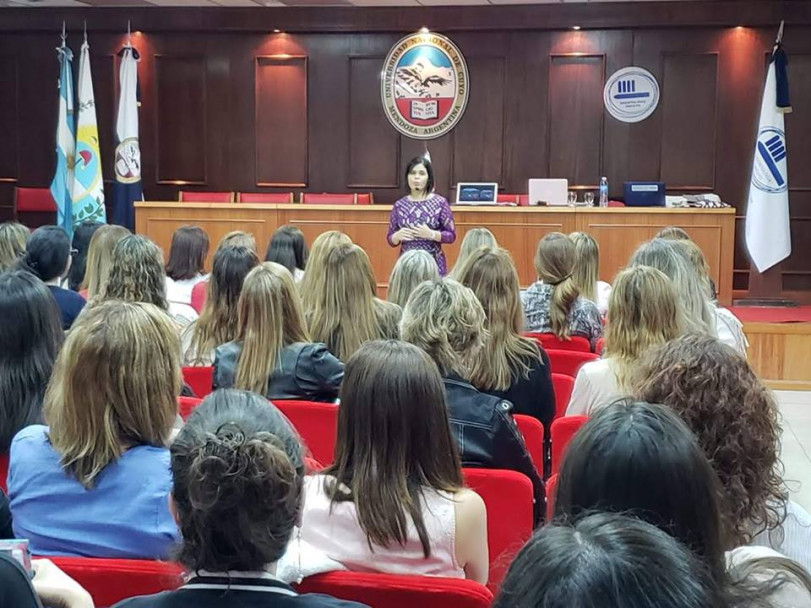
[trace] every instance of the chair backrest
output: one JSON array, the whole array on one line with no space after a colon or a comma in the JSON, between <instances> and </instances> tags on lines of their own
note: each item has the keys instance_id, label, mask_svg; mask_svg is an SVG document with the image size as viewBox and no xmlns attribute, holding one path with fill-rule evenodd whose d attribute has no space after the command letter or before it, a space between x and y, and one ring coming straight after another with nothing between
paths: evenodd
<instances>
[{"instance_id":1,"label":"chair backrest","mask_svg":"<svg viewBox=\"0 0 811 608\"><path fill-rule=\"evenodd\" d=\"M322 593L344 600L359 602L373 608L489 608L493 600L493 594L485 587L471 580L435 577L335 571L305 578L297 587L298 593Z\"/></svg>"},{"instance_id":2,"label":"chair backrest","mask_svg":"<svg viewBox=\"0 0 811 608\"><path fill-rule=\"evenodd\" d=\"M517 205L518 203L518 194L513 194L499 193L497 196L497 203L507 203L507 204L511 203Z\"/></svg>"},{"instance_id":3,"label":"chair backrest","mask_svg":"<svg viewBox=\"0 0 811 608\"><path fill-rule=\"evenodd\" d=\"M557 481L558 479L558 474L553 474L547 479L545 488L546 492L547 508L547 521L551 521L554 516L554 502Z\"/></svg>"},{"instance_id":4,"label":"chair backrest","mask_svg":"<svg viewBox=\"0 0 811 608\"><path fill-rule=\"evenodd\" d=\"M209 282L208 280L204 281L200 281L193 286L191 294L191 305L198 314L199 315L201 313L207 299L207 294Z\"/></svg>"},{"instance_id":5,"label":"chair backrest","mask_svg":"<svg viewBox=\"0 0 811 608\"><path fill-rule=\"evenodd\" d=\"M0 488L2 488L3 492L7 494L7 480L9 465L9 453L7 452L0 455Z\"/></svg>"},{"instance_id":6,"label":"chair backrest","mask_svg":"<svg viewBox=\"0 0 811 608\"><path fill-rule=\"evenodd\" d=\"M602 336L601 338L599 338L595 346L595 353L599 355L602 355L602 353L605 347L605 340Z\"/></svg>"},{"instance_id":7,"label":"chair backrest","mask_svg":"<svg viewBox=\"0 0 811 608\"><path fill-rule=\"evenodd\" d=\"M213 366L190 366L182 368L183 381L190 387L197 397L201 399L211 393L213 388Z\"/></svg>"},{"instance_id":8,"label":"chair backrest","mask_svg":"<svg viewBox=\"0 0 811 608\"><path fill-rule=\"evenodd\" d=\"M529 206L529 198L528 194L521 194L519 195L518 196L518 205L521 206Z\"/></svg>"},{"instance_id":9,"label":"chair backrest","mask_svg":"<svg viewBox=\"0 0 811 608\"><path fill-rule=\"evenodd\" d=\"M352 205L357 204L357 194L353 193L307 193L303 192L301 195L301 204L343 205Z\"/></svg>"},{"instance_id":10,"label":"chair backrest","mask_svg":"<svg viewBox=\"0 0 811 608\"><path fill-rule=\"evenodd\" d=\"M564 417L570 400L574 384L574 379L572 376L553 372L551 375L555 394L556 408L555 418Z\"/></svg>"},{"instance_id":11,"label":"chair backrest","mask_svg":"<svg viewBox=\"0 0 811 608\"><path fill-rule=\"evenodd\" d=\"M185 422L194 410L203 400L200 398L180 396L178 398L178 413Z\"/></svg>"},{"instance_id":12,"label":"chair backrest","mask_svg":"<svg viewBox=\"0 0 811 608\"><path fill-rule=\"evenodd\" d=\"M213 192L191 191L179 191L179 201L182 202L219 203L234 203L234 192Z\"/></svg>"},{"instance_id":13,"label":"chair backrest","mask_svg":"<svg viewBox=\"0 0 811 608\"><path fill-rule=\"evenodd\" d=\"M528 452L537 470L541 472L545 470L544 465L544 428L542 423L537 419L531 416L517 414L513 416L516 424L523 437Z\"/></svg>"},{"instance_id":14,"label":"chair backrest","mask_svg":"<svg viewBox=\"0 0 811 608\"><path fill-rule=\"evenodd\" d=\"M107 608L123 600L134 596L154 594L179 587L183 582L182 578L183 570L181 566L175 563L141 560L84 558L72 557L49 557L56 565L88 591L92 597L96 608Z\"/></svg>"},{"instance_id":15,"label":"chair backrest","mask_svg":"<svg viewBox=\"0 0 811 608\"><path fill-rule=\"evenodd\" d=\"M572 336L566 340L562 340L551 333L536 333L528 332L523 335L529 338L533 339L540 343L544 349L565 350L569 350L581 352L591 352L590 342L585 338L581 336Z\"/></svg>"},{"instance_id":16,"label":"chair backrest","mask_svg":"<svg viewBox=\"0 0 811 608\"><path fill-rule=\"evenodd\" d=\"M599 355L593 353L563 350L547 349L546 351L550 361L551 370L553 374L563 374L575 378L580 367L588 362L600 359Z\"/></svg>"},{"instance_id":17,"label":"chair backrest","mask_svg":"<svg viewBox=\"0 0 811 608\"><path fill-rule=\"evenodd\" d=\"M531 480L523 474L510 470L481 469L463 468L466 486L477 492L484 502L487 510L487 529L490 568L488 586L493 592L498 589L514 556L531 536L533 528L533 489Z\"/></svg>"},{"instance_id":18,"label":"chair backrest","mask_svg":"<svg viewBox=\"0 0 811 608\"><path fill-rule=\"evenodd\" d=\"M588 417L584 416L567 416L556 420L552 423L551 430L551 471L552 475L556 475L559 471L562 460L568 445L579 429L588 421Z\"/></svg>"},{"instance_id":19,"label":"chair backrest","mask_svg":"<svg viewBox=\"0 0 811 608\"><path fill-rule=\"evenodd\" d=\"M14 212L57 212L57 207L49 188L37 188L15 187L14 204Z\"/></svg>"},{"instance_id":20,"label":"chair backrest","mask_svg":"<svg viewBox=\"0 0 811 608\"><path fill-rule=\"evenodd\" d=\"M294 194L292 191L285 193L259 193L237 192L237 203L257 203L280 204L290 204L294 203Z\"/></svg>"},{"instance_id":21,"label":"chair backrest","mask_svg":"<svg viewBox=\"0 0 811 608\"><path fill-rule=\"evenodd\" d=\"M335 446L337 434L338 412L338 404L291 400L273 400L272 402L289 420L301 437L304 444L308 449L313 458L325 467L333 463Z\"/></svg>"},{"instance_id":22,"label":"chair backrest","mask_svg":"<svg viewBox=\"0 0 811 608\"><path fill-rule=\"evenodd\" d=\"M374 205L374 197L373 193L358 193L356 196L356 204L361 205Z\"/></svg>"}]
</instances>

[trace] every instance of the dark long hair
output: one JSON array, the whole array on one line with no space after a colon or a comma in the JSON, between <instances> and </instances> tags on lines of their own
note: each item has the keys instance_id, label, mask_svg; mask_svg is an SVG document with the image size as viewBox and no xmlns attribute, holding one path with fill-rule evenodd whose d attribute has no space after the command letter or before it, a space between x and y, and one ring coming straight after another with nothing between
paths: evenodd
<instances>
[{"instance_id":1,"label":"dark long hair","mask_svg":"<svg viewBox=\"0 0 811 608\"><path fill-rule=\"evenodd\" d=\"M204 265L209 248L209 239L207 233L201 228L197 226L181 226L174 232L170 246L169 259L166 268L166 275L173 280L182 280L191 279L204 272Z\"/></svg>"},{"instance_id":2,"label":"dark long hair","mask_svg":"<svg viewBox=\"0 0 811 608\"><path fill-rule=\"evenodd\" d=\"M424 191L426 195L430 195L434 190L435 183L434 178L434 173L431 161L427 158L423 156L417 156L410 160L406 167L405 174L405 182L406 190L410 192L410 189L408 183L408 177L413 168L421 164L425 167L427 174L427 179L426 186Z\"/></svg>"},{"instance_id":3,"label":"dark long hair","mask_svg":"<svg viewBox=\"0 0 811 608\"><path fill-rule=\"evenodd\" d=\"M492 608L641 608L723 608L718 587L702 562L685 547L665 532L646 522L632 517L610 513L594 513L569 525L549 525L536 532L513 561Z\"/></svg>"},{"instance_id":4,"label":"dark long hair","mask_svg":"<svg viewBox=\"0 0 811 608\"><path fill-rule=\"evenodd\" d=\"M396 340L366 342L348 359L340 393L337 439L334 464L324 472L336 479L327 481L327 492L333 501L354 501L359 522L371 545L388 546L393 542L403 545L408 537L408 517L414 522L426 557L432 554L421 508L422 489L427 485L437 490L453 492L463 486L459 456L450 430L441 375L430 357L417 347ZM340 490L342 483L349 491Z\"/></svg>"},{"instance_id":5,"label":"dark long hair","mask_svg":"<svg viewBox=\"0 0 811 608\"><path fill-rule=\"evenodd\" d=\"M69 238L62 228L55 226L42 226L33 232L27 243L26 251L16 264L16 268L30 272L43 281L47 282L62 275L67 267L71 249L71 243Z\"/></svg>"},{"instance_id":6,"label":"dark long hair","mask_svg":"<svg viewBox=\"0 0 811 608\"><path fill-rule=\"evenodd\" d=\"M0 275L0 413L0 452L7 452L13 436L25 426L41 422L43 397L59 350L63 341L62 320L59 310L51 292L38 278L25 271L12 271Z\"/></svg>"},{"instance_id":7,"label":"dark long hair","mask_svg":"<svg viewBox=\"0 0 811 608\"><path fill-rule=\"evenodd\" d=\"M71 290L78 291L83 283L86 269L87 257L92 236L100 227L105 225L100 222L90 221L83 221L74 231L72 243L73 257L71 267L68 274L69 286Z\"/></svg>"},{"instance_id":8,"label":"dark long hair","mask_svg":"<svg viewBox=\"0 0 811 608\"><path fill-rule=\"evenodd\" d=\"M279 559L284 553L298 519L304 470L303 451L299 438L285 417L267 400L253 393L235 390L218 390L207 397L189 418L170 448L173 483L172 495L177 512L183 541L178 553L178 560L191 570L229 571L257 571Z\"/></svg>"},{"instance_id":9,"label":"dark long hair","mask_svg":"<svg viewBox=\"0 0 811 608\"><path fill-rule=\"evenodd\" d=\"M304 236L300 229L292 225L284 225L277 229L271 238L266 252L265 261L275 262L285 267L293 274L296 269L301 270L305 269L309 253L305 241Z\"/></svg>"}]
</instances>

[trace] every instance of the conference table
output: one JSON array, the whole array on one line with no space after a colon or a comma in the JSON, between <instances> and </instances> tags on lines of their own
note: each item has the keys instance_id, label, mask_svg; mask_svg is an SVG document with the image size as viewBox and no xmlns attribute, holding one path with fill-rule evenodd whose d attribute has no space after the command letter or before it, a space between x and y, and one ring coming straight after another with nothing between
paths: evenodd
<instances>
[{"instance_id":1,"label":"conference table","mask_svg":"<svg viewBox=\"0 0 811 608\"><path fill-rule=\"evenodd\" d=\"M720 304L730 305L732 296L735 208L708 209L684 208L507 207L453 206L458 238L454 244L444 246L449 268L454 264L462 238L469 229L484 226L492 231L500 245L511 252L523 287L536 280L533 261L538 240L549 232L587 232L598 242L600 250L600 279L610 282L626 264L636 248L666 226L679 226L686 230L704 252L717 288ZM167 253L173 232L182 225L195 224L206 230L212 244L207 266L210 270L210 258L220 238L232 230L243 230L255 236L261 257L273 232L281 225L290 224L300 227L309 245L322 231L341 230L368 252L376 277L380 295L385 295L389 275L400 249L390 247L386 240L391 205L332 205L154 202L135 202L136 232L150 237Z\"/></svg>"}]
</instances>

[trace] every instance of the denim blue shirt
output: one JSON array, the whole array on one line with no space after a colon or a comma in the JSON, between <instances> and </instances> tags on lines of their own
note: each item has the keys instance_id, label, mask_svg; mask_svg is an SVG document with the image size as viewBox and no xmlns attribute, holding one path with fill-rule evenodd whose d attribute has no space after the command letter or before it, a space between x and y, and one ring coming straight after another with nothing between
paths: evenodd
<instances>
[{"instance_id":1,"label":"denim blue shirt","mask_svg":"<svg viewBox=\"0 0 811 608\"><path fill-rule=\"evenodd\" d=\"M179 532L168 508L168 497L171 487L171 478L168 449L148 446L137 446L126 451L118 460L107 465L97 478L94 488L87 490L59 465L59 455L51 445L46 435L48 427L35 424L20 431L11 443L8 486L15 536L29 540L32 554L43 556L60 555L110 558L157 559L167 558L172 546L179 538Z\"/></svg>"}]
</instances>

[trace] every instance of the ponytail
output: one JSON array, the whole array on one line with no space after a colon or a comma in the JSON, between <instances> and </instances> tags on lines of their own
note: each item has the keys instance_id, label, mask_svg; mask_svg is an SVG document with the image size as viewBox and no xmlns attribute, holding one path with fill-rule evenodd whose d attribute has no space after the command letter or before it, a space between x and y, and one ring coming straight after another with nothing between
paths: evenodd
<instances>
[{"instance_id":1,"label":"ponytail","mask_svg":"<svg viewBox=\"0 0 811 608\"><path fill-rule=\"evenodd\" d=\"M557 283L550 283L552 290L549 312L550 324L553 332L558 339L565 340L569 338L569 314L573 306L579 295L579 291L570 273Z\"/></svg>"}]
</instances>

